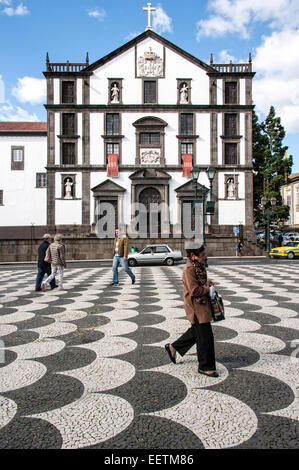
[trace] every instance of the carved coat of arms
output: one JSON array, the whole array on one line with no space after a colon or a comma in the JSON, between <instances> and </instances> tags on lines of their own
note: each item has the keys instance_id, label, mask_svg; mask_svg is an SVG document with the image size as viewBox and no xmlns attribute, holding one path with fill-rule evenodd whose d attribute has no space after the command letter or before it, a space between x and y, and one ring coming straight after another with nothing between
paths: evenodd
<instances>
[{"instance_id":1,"label":"carved coat of arms","mask_svg":"<svg viewBox=\"0 0 299 470\"><path fill-rule=\"evenodd\" d=\"M139 57L138 62L138 77L163 77L163 61L150 47L149 51L145 52L143 56Z\"/></svg>"},{"instance_id":2,"label":"carved coat of arms","mask_svg":"<svg viewBox=\"0 0 299 470\"><path fill-rule=\"evenodd\" d=\"M160 163L160 150L144 149L140 151L140 160L141 164L153 165L154 164L159 165Z\"/></svg>"}]
</instances>

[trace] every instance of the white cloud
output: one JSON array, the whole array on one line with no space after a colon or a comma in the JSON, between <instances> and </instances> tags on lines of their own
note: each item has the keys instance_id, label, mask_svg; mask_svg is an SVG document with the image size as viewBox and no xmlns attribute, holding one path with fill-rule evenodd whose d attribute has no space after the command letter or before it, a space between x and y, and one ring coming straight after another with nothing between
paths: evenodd
<instances>
[{"instance_id":1,"label":"white cloud","mask_svg":"<svg viewBox=\"0 0 299 470\"><path fill-rule=\"evenodd\" d=\"M254 22L269 22L269 26L273 28L283 28L287 25L295 28L298 26L299 14L299 4L298 0L269 0L265 1L257 0L209 0L208 5L208 9L211 13L209 18L205 20L201 20L197 22L197 38L198 42L202 37L219 37L227 34L236 33L240 34L244 38L249 38L252 26Z\"/></svg>"},{"instance_id":2,"label":"white cloud","mask_svg":"<svg viewBox=\"0 0 299 470\"><path fill-rule=\"evenodd\" d=\"M0 13L4 14L8 16L24 16L29 14L29 11L26 5L20 4L14 8L15 7L11 6L12 4L11 0L3 0L0 2L0 6L1 4L7 7L0 11Z\"/></svg>"},{"instance_id":3,"label":"white cloud","mask_svg":"<svg viewBox=\"0 0 299 470\"><path fill-rule=\"evenodd\" d=\"M20 107L11 105L12 104L8 103L7 104L0 106L0 121L22 121L26 122L31 121L35 122L39 120L35 113L31 114L26 110Z\"/></svg>"},{"instance_id":4,"label":"white cloud","mask_svg":"<svg viewBox=\"0 0 299 470\"><path fill-rule=\"evenodd\" d=\"M19 79L18 78L18 82L17 86L12 89L12 95L16 98L22 103L28 102L33 105L44 103L46 99L46 79L40 79L32 77L24 77Z\"/></svg>"},{"instance_id":5,"label":"white cloud","mask_svg":"<svg viewBox=\"0 0 299 470\"><path fill-rule=\"evenodd\" d=\"M129 41L133 39L142 33L140 32L131 32L133 33L129 33L125 38L126 41Z\"/></svg>"},{"instance_id":6,"label":"white cloud","mask_svg":"<svg viewBox=\"0 0 299 470\"><path fill-rule=\"evenodd\" d=\"M234 56L230 55L228 51L226 50L222 50L219 55L219 62L222 63L227 63L231 61L231 62L236 63L237 61Z\"/></svg>"},{"instance_id":7,"label":"white cloud","mask_svg":"<svg viewBox=\"0 0 299 470\"><path fill-rule=\"evenodd\" d=\"M0 76L0 103L3 103L5 100L5 85L1 75Z\"/></svg>"},{"instance_id":8,"label":"white cloud","mask_svg":"<svg viewBox=\"0 0 299 470\"><path fill-rule=\"evenodd\" d=\"M159 34L163 33L164 32L171 32L173 31L172 20L166 13L163 9L161 4L157 4L156 11L153 12L153 18L152 25L154 30Z\"/></svg>"},{"instance_id":9,"label":"white cloud","mask_svg":"<svg viewBox=\"0 0 299 470\"><path fill-rule=\"evenodd\" d=\"M105 17L107 16L106 11L104 9L100 9L96 8L95 10L88 10L88 14L89 16L94 18L98 20L99 21L104 21Z\"/></svg>"},{"instance_id":10,"label":"white cloud","mask_svg":"<svg viewBox=\"0 0 299 470\"><path fill-rule=\"evenodd\" d=\"M288 29L280 32L274 32L271 36L264 38L263 42L256 50L253 62L253 68L257 72L256 77L253 81L253 91L254 101L258 111L267 114L272 104L275 108L277 113L282 119L282 123L289 133L294 133L299 132L299 56L297 51L299 50L299 30Z\"/></svg>"}]
</instances>

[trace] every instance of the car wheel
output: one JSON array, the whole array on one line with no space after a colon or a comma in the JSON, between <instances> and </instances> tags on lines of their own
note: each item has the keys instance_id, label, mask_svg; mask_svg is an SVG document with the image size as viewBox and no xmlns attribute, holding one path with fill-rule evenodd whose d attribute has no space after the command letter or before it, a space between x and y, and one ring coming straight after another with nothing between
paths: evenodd
<instances>
[{"instance_id":1,"label":"car wheel","mask_svg":"<svg viewBox=\"0 0 299 470\"><path fill-rule=\"evenodd\" d=\"M289 252L287 255L287 258L290 259L294 259L295 256L293 252Z\"/></svg>"},{"instance_id":2,"label":"car wheel","mask_svg":"<svg viewBox=\"0 0 299 470\"><path fill-rule=\"evenodd\" d=\"M172 266L174 263L174 262L173 258L168 258L165 260L165 264L168 266Z\"/></svg>"},{"instance_id":3,"label":"car wheel","mask_svg":"<svg viewBox=\"0 0 299 470\"><path fill-rule=\"evenodd\" d=\"M128 265L131 267L133 267L137 265L137 263L136 259L132 258L131 257L128 261Z\"/></svg>"}]
</instances>

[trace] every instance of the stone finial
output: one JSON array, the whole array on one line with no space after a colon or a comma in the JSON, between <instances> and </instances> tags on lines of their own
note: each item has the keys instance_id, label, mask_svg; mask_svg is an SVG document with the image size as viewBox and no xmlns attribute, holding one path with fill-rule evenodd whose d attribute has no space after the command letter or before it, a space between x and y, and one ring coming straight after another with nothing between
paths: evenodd
<instances>
[{"instance_id":1,"label":"stone finial","mask_svg":"<svg viewBox=\"0 0 299 470\"><path fill-rule=\"evenodd\" d=\"M211 53L210 61L210 65L214 64L213 63L213 53Z\"/></svg>"},{"instance_id":2,"label":"stone finial","mask_svg":"<svg viewBox=\"0 0 299 470\"><path fill-rule=\"evenodd\" d=\"M86 58L86 64L89 65L89 55L87 51Z\"/></svg>"},{"instance_id":3,"label":"stone finial","mask_svg":"<svg viewBox=\"0 0 299 470\"><path fill-rule=\"evenodd\" d=\"M249 63L252 63L252 56L250 52L249 55Z\"/></svg>"}]
</instances>

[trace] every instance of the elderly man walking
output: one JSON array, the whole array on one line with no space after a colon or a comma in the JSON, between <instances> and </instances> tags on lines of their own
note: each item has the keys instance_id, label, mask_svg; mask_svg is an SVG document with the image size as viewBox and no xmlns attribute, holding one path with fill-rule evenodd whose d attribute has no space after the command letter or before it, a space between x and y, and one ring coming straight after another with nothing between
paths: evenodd
<instances>
[{"instance_id":1,"label":"elderly man walking","mask_svg":"<svg viewBox=\"0 0 299 470\"><path fill-rule=\"evenodd\" d=\"M38 250L38 261L37 265L38 269L37 274L35 287L35 291L42 291L41 285L45 274L47 274L47 278L51 273L51 264L45 261L44 260L46 252L49 246L52 241L52 237L50 234L46 234L43 236L43 240L41 244L39 245ZM55 280L54 278L50 284L52 290L56 287Z\"/></svg>"},{"instance_id":2,"label":"elderly man walking","mask_svg":"<svg viewBox=\"0 0 299 470\"><path fill-rule=\"evenodd\" d=\"M135 280L136 280L135 276L129 267L127 258L128 254L128 239L125 235L121 235L119 229L115 229L115 237L113 245L114 253L112 269L113 273L113 281L111 285L115 286L119 286L118 275L118 269L119 263L123 267L125 271L130 277L132 281L132 284L135 284Z\"/></svg>"}]
</instances>

